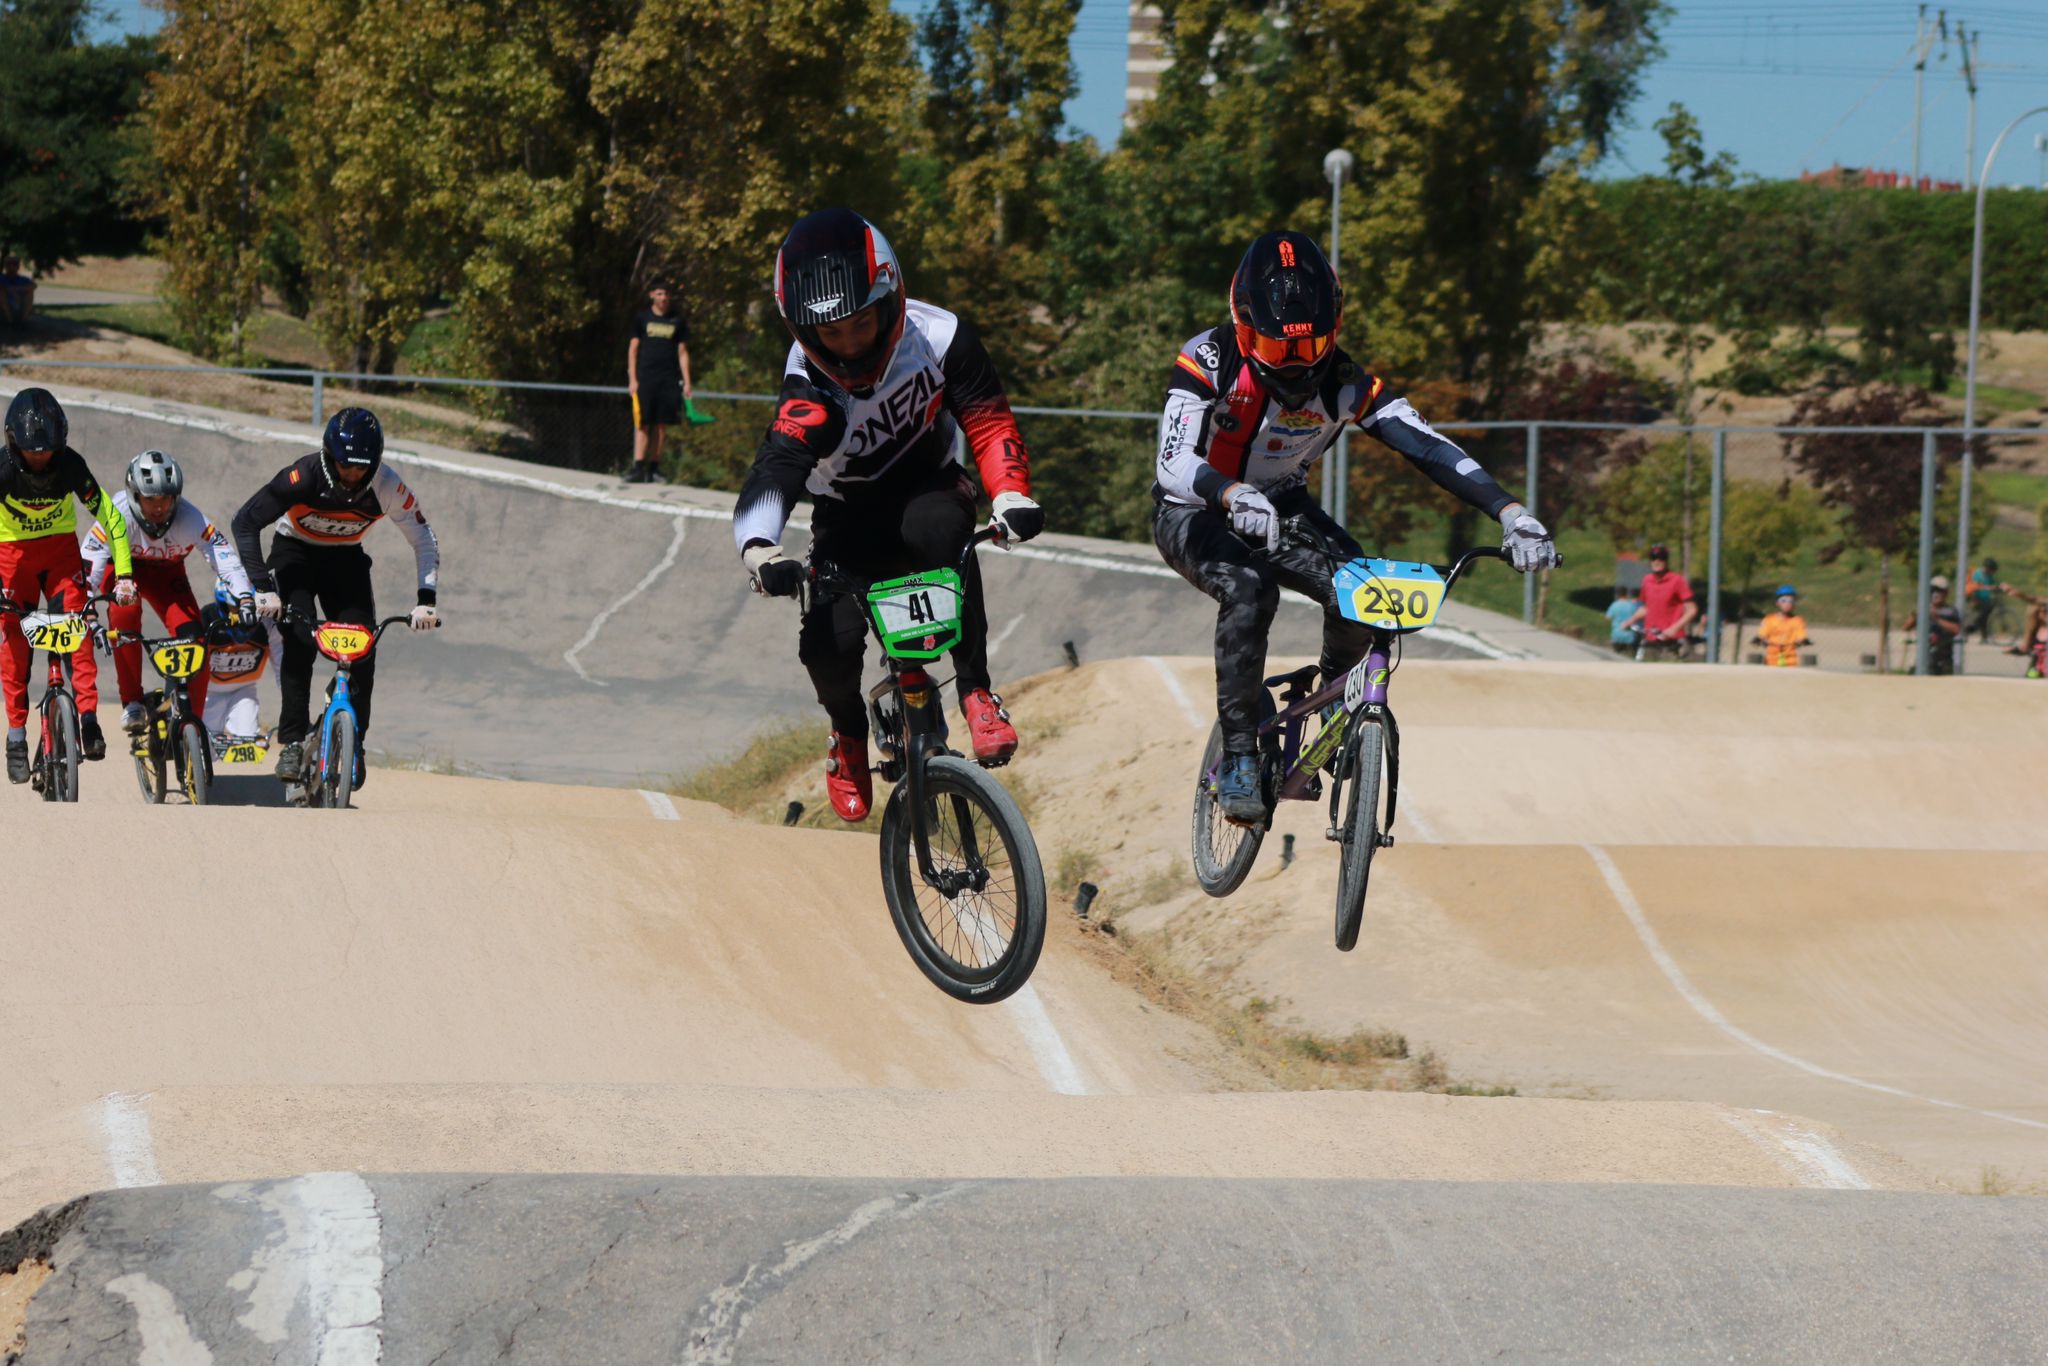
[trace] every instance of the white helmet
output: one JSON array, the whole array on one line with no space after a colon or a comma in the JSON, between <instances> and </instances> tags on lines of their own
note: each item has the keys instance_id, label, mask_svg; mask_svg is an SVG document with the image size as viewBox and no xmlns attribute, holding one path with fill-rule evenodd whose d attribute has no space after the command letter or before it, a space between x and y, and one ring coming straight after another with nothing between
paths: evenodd
<instances>
[{"instance_id":1,"label":"white helmet","mask_svg":"<svg viewBox=\"0 0 2048 1366\"><path fill-rule=\"evenodd\" d=\"M160 450L147 450L135 457L129 464L126 474L126 486L135 504L137 519L151 537L161 537L168 530L169 522L153 523L142 519L140 513L141 499L168 496L176 499L182 494L183 484L182 470L174 459Z\"/></svg>"}]
</instances>

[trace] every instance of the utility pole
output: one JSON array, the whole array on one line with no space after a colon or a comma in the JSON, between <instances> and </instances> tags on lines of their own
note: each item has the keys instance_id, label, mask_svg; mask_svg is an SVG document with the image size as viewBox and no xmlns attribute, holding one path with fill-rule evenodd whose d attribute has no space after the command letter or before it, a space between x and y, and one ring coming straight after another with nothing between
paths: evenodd
<instances>
[{"instance_id":1,"label":"utility pole","mask_svg":"<svg viewBox=\"0 0 2048 1366\"><path fill-rule=\"evenodd\" d=\"M1981 38L1981 30L1974 33L1965 32L1960 21L1957 27L1957 39L1960 51L1961 67L1968 91L1968 109L1963 187L1966 192L1972 189L1976 124L1977 82L1976 47Z\"/></svg>"},{"instance_id":2,"label":"utility pole","mask_svg":"<svg viewBox=\"0 0 2048 1366\"><path fill-rule=\"evenodd\" d=\"M2038 183L2040 189L2048 192L2048 135L2035 134L2034 145L2040 160Z\"/></svg>"},{"instance_id":3,"label":"utility pole","mask_svg":"<svg viewBox=\"0 0 2048 1366\"><path fill-rule=\"evenodd\" d=\"M1348 525L1348 423L1341 427L1332 458L1326 457L1323 463L1323 508L1342 526ZM1341 202L1343 187L1355 169L1356 157L1342 148L1329 151L1323 160L1323 172L1332 185L1331 231L1328 258L1333 274L1338 270L1341 229Z\"/></svg>"},{"instance_id":4,"label":"utility pole","mask_svg":"<svg viewBox=\"0 0 2048 1366\"><path fill-rule=\"evenodd\" d=\"M1934 48L1938 36L1946 42L1946 10L1940 11L1935 23L1928 22L1926 4L1920 4L1918 14L1914 47L1915 77L1912 166L1911 175L1913 187L1917 188L1921 165L1921 136L1925 65Z\"/></svg>"}]
</instances>

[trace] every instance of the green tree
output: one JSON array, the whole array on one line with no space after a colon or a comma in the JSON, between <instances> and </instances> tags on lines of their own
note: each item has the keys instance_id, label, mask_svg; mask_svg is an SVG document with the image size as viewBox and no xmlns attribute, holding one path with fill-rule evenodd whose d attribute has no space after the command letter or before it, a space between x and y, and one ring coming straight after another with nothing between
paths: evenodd
<instances>
[{"instance_id":1,"label":"green tree","mask_svg":"<svg viewBox=\"0 0 2048 1366\"><path fill-rule=\"evenodd\" d=\"M138 197L164 223L156 245L167 266L166 297L180 331L199 354L220 363L239 364L245 360L244 326L260 305L270 238L278 223L272 196L284 151L276 123L288 59L267 0L222 0L202 6L173 2L158 37L163 64L151 75L144 105L149 157L136 176Z\"/></svg>"},{"instance_id":2,"label":"green tree","mask_svg":"<svg viewBox=\"0 0 2048 1366\"><path fill-rule=\"evenodd\" d=\"M152 46L144 38L97 44L85 40L91 0L0 0L0 247L18 252L38 274L86 254L129 252L140 246L144 228L126 204L121 170L137 149L130 123L139 105L144 78L155 63Z\"/></svg>"}]
</instances>

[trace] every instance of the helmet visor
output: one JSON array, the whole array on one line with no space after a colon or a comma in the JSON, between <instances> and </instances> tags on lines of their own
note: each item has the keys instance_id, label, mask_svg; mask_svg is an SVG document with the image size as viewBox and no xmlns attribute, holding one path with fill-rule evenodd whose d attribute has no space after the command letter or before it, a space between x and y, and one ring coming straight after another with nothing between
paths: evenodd
<instances>
[{"instance_id":1,"label":"helmet visor","mask_svg":"<svg viewBox=\"0 0 2048 1366\"><path fill-rule=\"evenodd\" d=\"M1251 337L1252 357L1269 368L1278 369L1297 366L1304 367L1313 366L1327 354L1333 342L1333 334L1273 338L1254 332Z\"/></svg>"}]
</instances>

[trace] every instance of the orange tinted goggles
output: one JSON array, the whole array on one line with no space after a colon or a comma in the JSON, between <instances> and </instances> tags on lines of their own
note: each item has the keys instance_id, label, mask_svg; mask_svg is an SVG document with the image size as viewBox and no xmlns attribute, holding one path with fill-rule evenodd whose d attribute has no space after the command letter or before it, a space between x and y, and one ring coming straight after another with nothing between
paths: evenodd
<instances>
[{"instance_id":1,"label":"orange tinted goggles","mask_svg":"<svg viewBox=\"0 0 2048 1366\"><path fill-rule=\"evenodd\" d=\"M1270 367L1305 366L1314 364L1326 354L1333 343L1333 335L1272 338L1253 332L1252 339L1252 352L1255 359Z\"/></svg>"}]
</instances>

